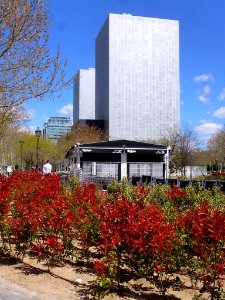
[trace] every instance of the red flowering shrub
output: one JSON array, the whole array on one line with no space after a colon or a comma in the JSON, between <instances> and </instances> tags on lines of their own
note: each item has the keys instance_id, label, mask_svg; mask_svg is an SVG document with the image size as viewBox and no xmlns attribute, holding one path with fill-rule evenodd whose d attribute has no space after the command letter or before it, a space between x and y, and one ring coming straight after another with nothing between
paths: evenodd
<instances>
[{"instance_id":1,"label":"red flowering shrub","mask_svg":"<svg viewBox=\"0 0 225 300\"><path fill-rule=\"evenodd\" d=\"M2 175L0 175L0 240L2 243L4 249L6 246L6 239L8 228L6 221L7 216L10 211L10 206L9 208L10 200L10 192L8 186L8 178Z\"/></svg>"},{"instance_id":2,"label":"red flowering shrub","mask_svg":"<svg viewBox=\"0 0 225 300\"><path fill-rule=\"evenodd\" d=\"M65 246L63 242L58 239L57 238L57 237L52 236L48 236L41 242L40 242L37 244L33 244L33 245L30 252L36 256L37 256L38 260L39 261L46 260L50 263L48 265L49 267L52 263L53 264L63 257L63 254L65 250Z\"/></svg>"},{"instance_id":3,"label":"red flowering shrub","mask_svg":"<svg viewBox=\"0 0 225 300\"><path fill-rule=\"evenodd\" d=\"M134 187L134 196L135 202L139 202L140 204L142 201L143 205L145 203L149 203L149 199L148 198L150 194L149 192L150 188L150 187L144 184L140 184Z\"/></svg>"},{"instance_id":4,"label":"red flowering shrub","mask_svg":"<svg viewBox=\"0 0 225 300\"><path fill-rule=\"evenodd\" d=\"M8 183L8 178L0 174L0 219L9 212L10 192L9 193Z\"/></svg>"},{"instance_id":5,"label":"red flowering shrub","mask_svg":"<svg viewBox=\"0 0 225 300\"><path fill-rule=\"evenodd\" d=\"M164 193L169 197L169 198L172 202L172 203L176 209L180 210L185 207L185 203L186 191L178 186L174 184L172 188L169 190Z\"/></svg>"},{"instance_id":6,"label":"red flowering shrub","mask_svg":"<svg viewBox=\"0 0 225 300\"><path fill-rule=\"evenodd\" d=\"M72 212L76 217L76 229L79 234L84 249L88 249L88 247L96 245L99 236L100 224L100 220L99 222L100 217L102 198L105 198L104 194L97 191L96 187L93 183L88 183L83 186L76 186L73 191L71 195L71 200Z\"/></svg>"},{"instance_id":7,"label":"red flowering shrub","mask_svg":"<svg viewBox=\"0 0 225 300\"><path fill-rule=\"evenodd\" d=\"M214 208L205 201L204 200L197 208L188 210L185 215L178 218L179 226L184 229L185 235L184 234L185 240L186 248L191 254L188 255L190 260L198 258L199 262L201 276L200 279L203 283L203 290L207 290L211 293L212 297L221 286L221 278L225 273L225 214Z\"/></svg>"},{"instance_id":8,"label":"red flowering shrub","mask_svg":"<svg viewBox=\"0 0 225 300\"><path fill-rule=\"evenodd\" d=\"M108 271L108 266L101 260L95 260L93 263L94 268L96 272L99 277L102 277L106 275Z\"/></svg>"},{"instance_id":9,"label":"red flowering shrub","mask_svg":"<svg viewBox=\"0 0 225 300\"><path fill-rule=\"evenodd\" d=\"M154 274L164 273L170 272L170 269L174 263L174 258L172 254L176 243L176 233L172 223L167 222L165 213L160 206L154 205L149 205L141 206L137 203L127 200L121 195L115 203L107 199L103 205L104 209L102 209L100 239L99 245L101 252L104 256L109 269L113 267L114 273L110 276L120 281L121 271L121 267L125 265L129 266L134 273L144 276L148 279L155 280Z\"/></svg>"},{"instance_id":10,"label":"red flowering shrub","mask_svg":"<svg viewBox=\"0 0 225 300\"><path fill-rule=\"evenodd\" d=\"M15 172L10 178L8 187L10 190L10 201L9 205L11 214L6 220L9 229L7 238L9 243L15 245L15 249L19 255L23 255L31 253L33 255L36 253L40 259L44 259L51 263L63 256L72 254L73 247L72 243L74 238L74 232L73 225L75 217L71 212L71 207L67 196L61 186L59 177L54 174L43 176L37 172ZM33 251L39 247L39 251Z\"/></svg>"},{"instance_id":11,"label":"red flowering shrub","mask_svg":"<svg viewBox=\"0 0 225 300\"><path fill-rule=\"evenodd\" d=\"M210 175L212 175L212 177L220 179L224 179L225 177L225 172L214 172Z\"/></svg>"},{"instance_id":12,"label":"red flowering shrub","mask_svg":"<svg viewBox=\"0 0 225 300\"><path fill-rule=\"evenodd\" d=\"M179 272L179 268L190 270L191 266L195 266L196 272L203 284L203 289L209 291L214 298L218 296L221 283L221 276L225 276L225 207L216 209L216 205L210 205L206 202L200 202L203 197L210 196L209 192L205 193L192 187L183 190L176 186L172 187L157 185L153 186L141 185L134 187L125 182L111 185L110 193L104 193L97 190L95 185L89 184L81 186L75 185L66 190L57 175L53 174L45 176L37 172L22 172L16 171L8 178L0 175L0 242L17 251L17 255L31 255L42 261L47 261L49 266L67 256L73 257L75 241L81 242L86 254L98 255L98 260L94 261L93 266L98 277L99 291L109 288L115 280L119 283L126 277L128 271L130 276L141 276L154 283L160 290L164 294L170 284L169 277L174 271ZM212 203L217 203L220 208L222 200L217 201L215 191Z\"/></svg>"}]
</instances>

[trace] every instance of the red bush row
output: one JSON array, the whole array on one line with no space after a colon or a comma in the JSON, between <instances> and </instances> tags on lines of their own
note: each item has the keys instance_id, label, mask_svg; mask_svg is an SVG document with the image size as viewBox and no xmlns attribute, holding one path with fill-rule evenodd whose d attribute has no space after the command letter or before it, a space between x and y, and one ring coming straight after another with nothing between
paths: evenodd
<instances>
[{"instance_id":1,"label":"red bush row","mask_svg":"<svg viewBox=\"0 0 225 300\"><path fill-rule=\"evenodd\" d=\"M107 278L107 284L111 284L115 278L118 282L122 279L122 272L127 269L136 276L142 276L152 281L165 293L168 283L167 275L177 272L185 266L190 269L191 262L198 263L198 273L206 289L212 293L221 285L221 278L224 274L225 268L225 220L224 207L220 209L213 207L204 200L195 209L190 207L187 211L180 212L179 206L186 192L175 186L166 193L176 212L172 217L169 210L164 207L149 203L145 200L148 196L144 187L134 187L132 194L136 201L132 201L132 197L126 198L121 193L109 194L98 191L93 184L78 186L71 190L65 188L57 175L42 176L39 172L16 172L8 178L1 176L0 181L0 225L1 241L6 250L9 246L15 250L17 254L35 256L40 260L47 260L49 265L62 258L68 256L73 257L74 241L81 241L83 248L88 251L94 246L100 258L93 263L101 283Z\"/></svg>"}]
</instances>

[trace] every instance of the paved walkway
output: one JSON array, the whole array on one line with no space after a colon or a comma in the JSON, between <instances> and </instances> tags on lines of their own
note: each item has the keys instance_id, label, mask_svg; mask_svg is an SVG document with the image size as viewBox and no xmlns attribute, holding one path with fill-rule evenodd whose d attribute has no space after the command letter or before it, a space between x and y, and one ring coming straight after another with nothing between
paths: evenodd
<instances>
[{"instance_id":1,"label":"paved walkway","mask_svg":"<svg viewBox=\"0 0 225 300\"><path fill-rule=\"evenodd\" d=\"M22 287L9 281L0 278L0 300L30 300L28 299L35 300L56 300L55 298L48 296L43 295L28 289Z\"/></svg>"}]
</instances>

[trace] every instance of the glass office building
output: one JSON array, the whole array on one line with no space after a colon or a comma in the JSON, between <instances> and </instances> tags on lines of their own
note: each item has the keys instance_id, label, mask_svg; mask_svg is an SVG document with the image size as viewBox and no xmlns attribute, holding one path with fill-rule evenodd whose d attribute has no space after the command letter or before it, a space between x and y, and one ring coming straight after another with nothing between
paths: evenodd
<instances>
[{"instance_id":1,"label":"glass office building","mask_svg":"<svg viewBox=\"0 0 225 300\"><path fill-rule=\"evenodd\" d=\"M74 78L73 107L73 122L74 124L81 120L94 120L95 118L95 68L91 68L86 70L84 69L80 69L77 73Z\"/></svg>"},{"instance_id":2,"label":"glass office building","mask_svg":"<svg viewBox=\"0 0 225 300\"><path fill-rule=\"evenodd\" d=\"M127 14L118 15L110 13L96 39L96 62L95 71L96 85L95 89L96 93L95 106L96 119L103 120L108 131L109 135L109 140L124 139L140 141L144 141L157 140L167 132L180 127L180 97L179 74L179 22L175 20L160 19L134 16Z\"/></svg>"},{"instance_id":3,"label":"glass office building","mask_svg":"<svg viewBox=\"0 0 225 300\"><path fill-rule=\"evenodd\" d=\"M50 117L48 121L44 124L44 137L48 139L50 139L57 142L60 137L70 132L72 124L72 120L68 117Z\"/></svg>"}]
</instances>

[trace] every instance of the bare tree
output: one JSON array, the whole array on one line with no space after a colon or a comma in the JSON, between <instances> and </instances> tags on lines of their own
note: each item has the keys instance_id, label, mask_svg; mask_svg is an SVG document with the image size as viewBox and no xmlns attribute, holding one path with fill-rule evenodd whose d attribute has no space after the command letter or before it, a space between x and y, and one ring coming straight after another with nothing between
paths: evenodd
<instances>
[{"instance_id":1,"label":"bare tree","mask_svg":"<svg viewBox=\"0 0 225 300\"><path fill-rule=\"evenodd\" d=\"M27 114L23 107L24 106L18 106L16 107L11 107L10 109L7 107L0 107L0 139L5 139L3 138L10 134L9 133L16 135L18 130L20 129L20 126L21 122L25 122L25 121L29 120L29 114Z\"/></svg>"},{"instance_id":2,"label":"bare tree","mask_svg":"<svg viewBox=\"0 0 225 300\"><path fill-rule=\"evenodd\" d=\"M82 144L84 143L99 142L105 140L106 140L107 136L105 132L101 129L94 125L90 126L86 124L76 124L71 128L71 132L61 137L58 142L59 156L62 160L64 158L66 154L70 147L74 145L78 142Z\"/></svg>"},{"instance_id":3,"label":"bare tree","mask_svg":"<svg viewBox=\"0 0 225 300\"><path fill-rule=\"evenodd\" d=\"M171 155L170 168L172 170L177 169L181 171L181 174L185 176L186 170L186 166L192 166L194 162L194 156L193 154L197 152L199 148L198 147L198 142L195 130L184 124L183 129L179 129L174 131L169 132L161 141L161 143L165 144L166 146L170 146L171 150L170 157Z\"/></svg>"},{"instance_id":4,"label":"bare tree","mask_svg":"<svg viewBox=\"0 0 225 300\"><path fill-rule=\"evenodd\" d=\"M5 107L7 111L16 106L20 106L24 102L29 99L38 98L42 99L52 95L56 92L65 87L65 62L60 57L60 50L58 48L54 57L50 56L49 41L49 36L48 32L50 24L47 8L47 0L0 0L0 93L0 107Z\"/></svg>"},{"instance_id":5,"label":"bare tree","mask_svg":"<svg viewBox=\"0 0 225 300\"><path fill-rule=\"evenodd\" d=\"M208 146L207 146L210 159L210 163L212 167L213 167L213 165L215 170L219 170L224 169L225 165L225 124L221 129L215 132L208 141Z\"/></svg>"}]
</instances>

